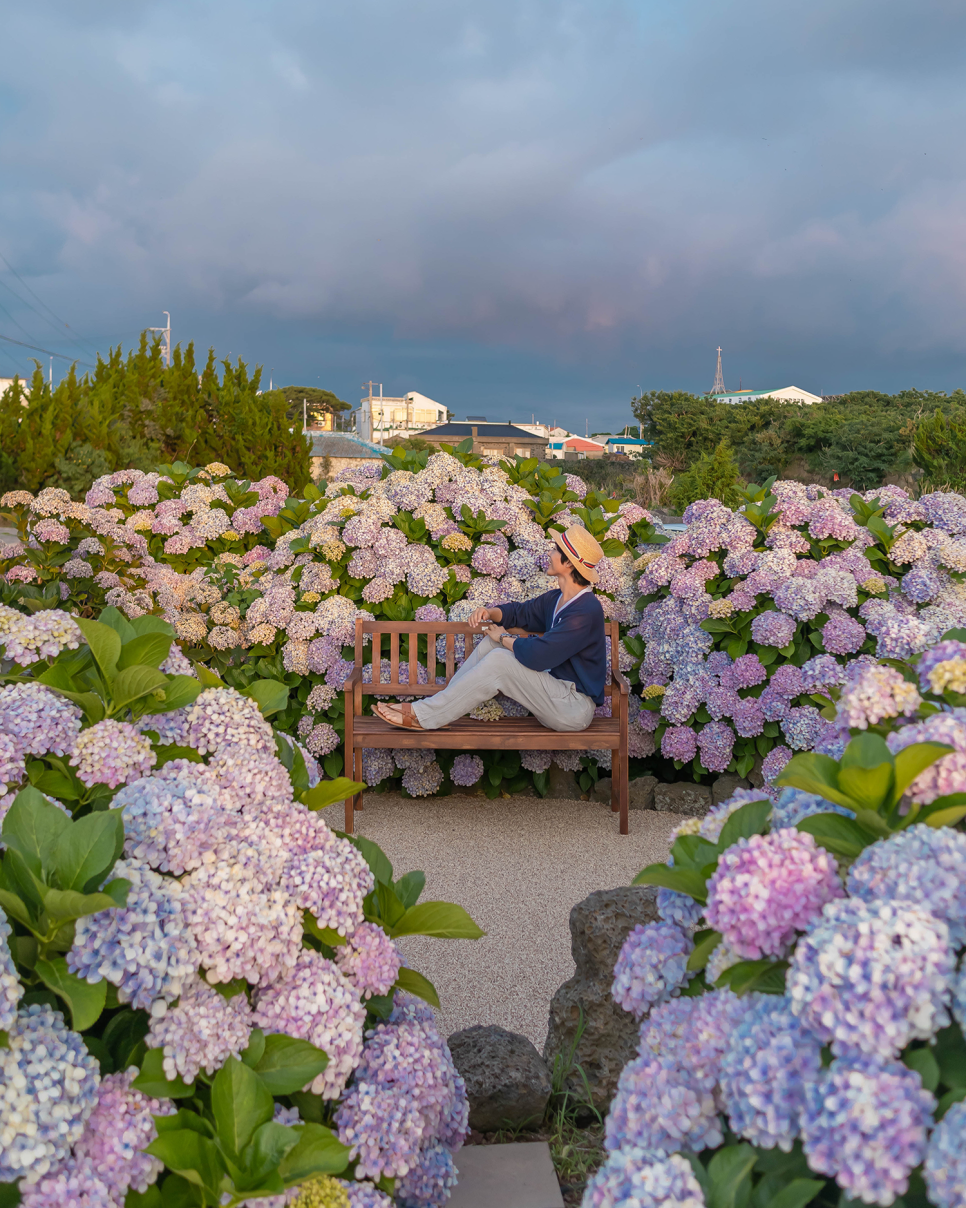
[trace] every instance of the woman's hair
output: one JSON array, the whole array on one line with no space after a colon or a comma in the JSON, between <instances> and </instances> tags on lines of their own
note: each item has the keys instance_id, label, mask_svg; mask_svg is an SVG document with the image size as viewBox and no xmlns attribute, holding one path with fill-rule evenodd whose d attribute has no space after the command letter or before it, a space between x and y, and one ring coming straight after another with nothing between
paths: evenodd
<instances>
[{"instance_id":1,"label":"woman's hair","mask_svg":"<svg viewBox=\"0 0 966 1208\"><path fill-rule=\"evenodd\" d=\"M568 564L570 567L572 576L577 585L581 587L590 586L590 581L580 574L580 573L568 559Z\"/></svg>"}]
</instances>

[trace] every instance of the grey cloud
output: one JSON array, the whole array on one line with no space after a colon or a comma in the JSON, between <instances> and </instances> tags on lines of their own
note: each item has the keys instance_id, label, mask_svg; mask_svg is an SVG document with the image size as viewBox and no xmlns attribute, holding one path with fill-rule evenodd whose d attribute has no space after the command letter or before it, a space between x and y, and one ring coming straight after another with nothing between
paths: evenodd
<instances>
[{"instance_id":1,"label":"grey cloud","mask_svg":"<svg viewBox=\"0 0 966 1208\"><path fill-rule=\"evenodd\" d=\"M0 182L0 247L66 302L84 297L91 324L102 327L167 299L184 310L373 338L511 349L561 365L665 364L719 339L756 351L761 365L789 365L796 347L829 364L872 364L879 354L960 364L966 340L962 67L966 9L951 0L822 0L805 7L755 0L636 3L551 0L363 0L351 6L301 2L10 5L4 22L18 50L0 66L3 94L15 100L0 120L0 157L18 168Z\"/></svg>"}]
</instances>

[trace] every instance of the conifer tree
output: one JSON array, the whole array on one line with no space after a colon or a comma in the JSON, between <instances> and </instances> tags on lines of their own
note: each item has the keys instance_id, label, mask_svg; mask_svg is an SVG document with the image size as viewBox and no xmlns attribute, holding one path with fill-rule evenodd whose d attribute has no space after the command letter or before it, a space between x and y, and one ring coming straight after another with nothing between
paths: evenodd
<instances>
[{"instance_id":1,"label":"conifer tree","mask_svg":"<svg viewBox=\"0 0 966 1208\"><path fill-rule=\"evenodd\" d=\"M261 367L250 375L244 362L223 361L220 378L213 349L199 373L193 343L174 349L171 367L164 367L160 341L142 333L138 348L123 356L120 346L98 361L92 373L78 377L74 366L53 390L38 365L29 385L17 381L0 398L0 489L22 488L35 491L47 486L61 486L80 497L98 475L125 468L152 469L159 463L181 460L198 466L219 460L240 475L254 480L273 473L298 490L310 480L309 448L300 428L287 418L285 398L277 393L259 394Z\"/></svg>"}]
</instances>

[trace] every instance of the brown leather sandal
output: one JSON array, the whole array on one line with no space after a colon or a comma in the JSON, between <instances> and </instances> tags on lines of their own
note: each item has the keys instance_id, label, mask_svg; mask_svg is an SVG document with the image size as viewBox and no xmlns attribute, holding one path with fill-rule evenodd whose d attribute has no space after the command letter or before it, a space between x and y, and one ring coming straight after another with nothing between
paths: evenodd
<instances>
[{"instance_id":1,"label":"brown leather sandal","mask_svg":"<svg viewBox=\"0 0 966 1208\"><path fill-rule=\"evenodd\" d=\"M413 712L411 703L401 703L397 706L400 710L401 720L396 722L382 710L389 707L379 702L374 707L374 712L386 723L396 727L419 730L423 729Z\"/></svg>"}]
</instances>

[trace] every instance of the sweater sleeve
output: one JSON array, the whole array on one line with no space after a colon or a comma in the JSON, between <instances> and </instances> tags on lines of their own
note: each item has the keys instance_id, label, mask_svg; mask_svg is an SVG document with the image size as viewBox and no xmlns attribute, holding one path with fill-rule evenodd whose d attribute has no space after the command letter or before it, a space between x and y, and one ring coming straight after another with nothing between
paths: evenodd
<instances>
[{"instance_id":1,"label":"sweater sleeve","mask_svg":"<svg viewBox=\"0 0 966 1208\"><path fill-rule=\"evenodd\" d=\"M528 601L501 603L496 606L501 609L502 617L501 625L505 628L517 627L531 631L542 632L547 627L548 597L556 597L559 593L554 590Z\"/></svg>"},{"instance_id":2,"label":"sweater sleeve","mask_svg":"<svg viewBox=\"0 0 966 1208\"><path fill-rule=\"evenodd\" d=\"M513 644L513 653L524 666L537 671L547 671L565 662L581 651L588 643L588 618L575 609L567 609L561 614L559 622L539 637L517 638Z\"/></svg>"}]
</instances>

